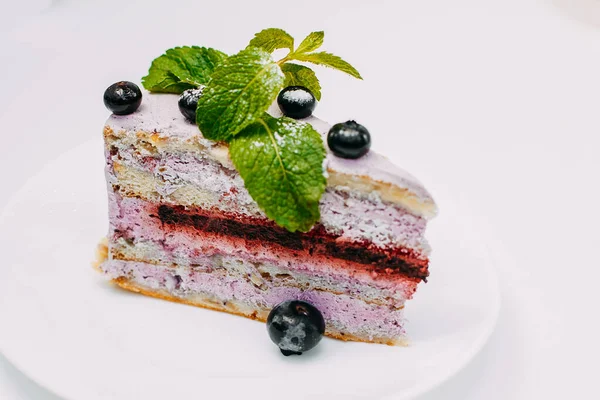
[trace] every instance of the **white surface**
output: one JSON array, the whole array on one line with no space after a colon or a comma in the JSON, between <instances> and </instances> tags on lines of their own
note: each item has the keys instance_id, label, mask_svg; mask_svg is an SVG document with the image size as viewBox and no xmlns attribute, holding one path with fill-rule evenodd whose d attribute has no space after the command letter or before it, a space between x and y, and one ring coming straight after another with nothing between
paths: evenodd
<instances>
[{"instance_id":1,"label":"white surface","mask_svg":"<svg viewBox=\"0 0 600 400\"><path fill-rule=\"evenodd\" d=\"M390 154L399 135L408 151L403 154L402 166L421 178L434 195L447 188L460 200L477 205L471 213L486 230L493 230L499 246L511 253L499 267L503 303L498 326L487 346L463 372L419 400L465 399L476 400L593 398L597 393L596 367L598 356L597 282L600 275L597 259L600 193L598 188L600 120L600 23L599 0L538 0L304 1L305 7L279 1L212 4L209 12L197 1L178 7L170 0L163 12L147 5L109 6L113 2L61 1L50 11L34 17L7 18L0 27L1 61L0 123L1 130L0 164L3 174L0 205L35 171L68 143L82 143L98 135L106 114L99 97L107 85L121 79L140 80L152 58L172 45L205 43L232 52L244 45L247 37L265 26L282 26L298 37L312 29L326 29L326 47L354 62L366 79L359 83L331 71L319 71L324 85L324 97L317 114L331 121L357 118L375 134L374 148ZM56 400L7 364L0 360L0 399ZM235 14L224 22L216 8ZM73 129L61 129L67 117ZM122 54L130 57L126 63L117 61ZM61 358L56 359L57 370L63 366ZM495 259L507 253L498 251Z\"/></svg>"},{"instance_id":2,"label":"white surface","mask_svg":"<svg viewBox=\"0 0 600 400\"><path fill-rule=\"evenodd\" d=\"M481 233L458 208L454 207L448 194L439 194L445 212L431 228L428 236L437 253L430 268L435 274L426 285L421 285L417 297L406 306L407 330L411 337L411 346L404 348L324 340L315 351L307 353L300 359L282 357L268 338L264 324L233 316L138 296L116 289L90 268L90 259L99 238L107 229L102 140L93 140L64 154L27 182L0 215L0 242L8 246L2 257L8 267L0 269L0 312L6 324L0 335L0 351L29 376L43 386L69 399L111 400L185 398L202 387L204 397L217 398L221 396L280 400L282 392L300 382L311 382L301 393L285 395L289 399L328 399L353 396L406 398L424 392L458 371L480 350L495 326L500 304L497 278ZM56 368L56 359L62 359L61 368Z\"/></svg>"}]
</instances>

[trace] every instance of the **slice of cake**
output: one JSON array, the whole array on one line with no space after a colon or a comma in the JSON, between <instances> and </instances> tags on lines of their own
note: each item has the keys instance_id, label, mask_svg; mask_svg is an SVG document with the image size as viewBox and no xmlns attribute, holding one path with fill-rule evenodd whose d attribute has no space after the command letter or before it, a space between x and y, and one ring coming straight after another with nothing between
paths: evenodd
<instances>
[{"instance_id":1,"label":"slice of cake","mask_svg":"<svg viewBox=\"0 0 600 400\"><path fill-rule=\"evenodd\" d=\"M285 300L300 299L309 301L322 311L327 323L327 335L342 339L394 344L404 341L403 306L411 298L419 282L427 278L429 247L424 237L427 220L437 212L432 198L418 181L373 151L356 160L341 159L328 152L326 161L327 189L320 202L321 220L308 233L290 232L267 219L245 189L243 181L229 160L227 146L204 139L195 125L188 122L178 110L178 96L165 94L146 94L139 110L131 115L109 117L104 129L110 217L107 258L99 268L122 287L148 295L233 313L264 321L272 307ZM330 130L327 123L310 116L306 121L324 135Z\"/></svg>"},{"instance_id":2,"label":"slice of cake","mask_svg":"<svg viewBox=\"0 0 600 400\"><path fill-rule=\"evenodd\" d=\"M328 148L317 172L327 179L315 208L317 219L310 229L293 229L271 216L274 212L247 189L247 180L233 162L227 142L210 140L187 118L178 94L142 93L134 90L128 103L137 103L129 109L109 117L104 130L110 225L107 241L103 244L98 269L122 288L155 297L226 312L264 321L274 306L288 300L305 300L320 310L326 322L326 335L340 339L401 345L405 340L403 309L406 301L412 297L419 283L427 279L429 247L424 236L427 221L436 214L436 207L430 195L418 181L383 157L363 146L364 151L349 158L338 157ZM320 134L324 145L331 127L325 122L310 116L292 126L311 127ZM286 108L280 101L279 106L271 107L265 121L276 120ZM214 96L214 75L204 91L197 92L195 97ZM291 192L297 204L310 209L308 201ZM283 136L270 132L275 143ZM304 105L306 99L301 96L296 99ZM284 165L289 171L302 172ZM285 165L284 153L279 162Z\"/></svg>"}]
</instances>

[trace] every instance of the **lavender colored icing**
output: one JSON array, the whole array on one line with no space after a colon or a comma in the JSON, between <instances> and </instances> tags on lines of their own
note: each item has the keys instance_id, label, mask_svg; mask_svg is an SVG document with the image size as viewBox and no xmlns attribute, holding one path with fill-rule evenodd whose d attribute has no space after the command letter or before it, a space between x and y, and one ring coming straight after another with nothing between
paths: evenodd
<instances>
[{"instance_id":1,"label":"lavender colored icing","mask_svg":"<svg viewBox=\"0 0 600 400\"><path fill-rule=\"evenodd\" d=\"M188 122L180 112L177 104L178 96L170 94L154 94L144 91L142 104L135 113L124 116L111 115L108 119L106 125L117 131L121 130L135 132L140 131L155 132L164 137L176 138L181 140L196 139L203 145L209 148L213 147L214 143L203 138L196 125ZM366 176L373 180L391 184L403 189L408 189L422 201L433 202L432 197L420 182L409 173L398 167L385 157L373 151L358 159L353 160L336 157L328 150L325 168L349 175ZM329 123L312 116L303 120L309 123L325 137L330 128ZM278 116L282 115L276 104L268 110L272 115Z\"/></svg>"}]
</instances>

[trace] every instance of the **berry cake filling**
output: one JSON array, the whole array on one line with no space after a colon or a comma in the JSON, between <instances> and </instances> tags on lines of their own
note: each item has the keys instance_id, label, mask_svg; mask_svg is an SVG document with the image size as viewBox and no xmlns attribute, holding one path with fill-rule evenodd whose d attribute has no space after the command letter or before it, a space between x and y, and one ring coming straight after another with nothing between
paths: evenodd
<instances>
[{"instance_id":1,"label":"berry cake filling","mask_svg":"<svg viewBox=\"0 0 600 400\"><path fill-rule=\"evenodd\" d=\"M317 226L307 233L291 233L272 225L267 221L241 216L228 216L221 213L199 209L190 210L183 207L149 202L141 199L124 197L117 201L115 195L115 203L113 208L112 233L114 239L122 238L129 241L139 238L156 241L170 242L176 238L189 238L192 246L195 238L210 237L237 243L237 249L247 249L268 248L273 253L282 256L289 255L293 257L310 257L340 261L340 266L349 262L357 268L373 274L400 275L423 281L427 275L427 259L413 250L401 247L391 248L381 248L369 243L360 242L326 232L322 226Z\"/></svg>"}]
</instances>

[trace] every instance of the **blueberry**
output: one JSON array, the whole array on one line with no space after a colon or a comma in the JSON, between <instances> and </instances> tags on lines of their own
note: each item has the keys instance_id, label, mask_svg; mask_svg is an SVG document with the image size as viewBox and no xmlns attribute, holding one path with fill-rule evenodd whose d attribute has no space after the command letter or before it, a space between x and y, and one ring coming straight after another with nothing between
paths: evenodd
<instances>
[{"instance_id":1,"label":"blueberry","mask_svg":"<svg viewBox=\"0 0 600 400\"><path fill-rule=\"evenodd\" d=\"M130 114L136 111L140 105L142 100L142 93L139 87L134 83L126 81L121 81L109 86L104 93L104 104L114 115L125 115Z\"/></svg>"},{"instance_id":2,"label":"blueberry","mask_svg":"<svg viewBox=\"0 0 600 400\"><path fill-rule=\"evenodd\" d=\"M279 107L285 116L297 119L305 118L311 116L316 106L316 98L307 88L300 86L290 86L283 89L278 95L277 100Z\"/></svg>"},{"instance_id":3,"label":"blueberry","mask_svg":"<svg viewBox=\"0 0 600 400\"><path fill-rule=\"evenodd\" d=\"M369 131L363 126L351 120L343 123L336 124L328 131L327 142L330 149L336 156L351 159L356 159L361 157L369 151L371 145L371 141Z\"/></svg>"},{"instance_id":4,"label":"blueberry","mask_svg":"<svg viewBox=\"0 0 600 400\"><path fill-rule=\"evenodd\" d=\"M189 121L194 122L196 121L196 110L198 101L202 94L205 87L201 86L196 89L189 89L184 91L181 95L178 102L179 110Z\"/></svg>"},{"instance_id":5,"label":"blueberry","mask_svg":"<svg viewBox=\"0 0 600 400\"><path fill-rule=\"evenodd\" d=\"M325 322L321 313L318 309L309 303L298 300L292 300L283 302L274 307L270 313L267 320L267 327L271 340L279 347L281 352L287 356L293 354L299 355L315 347L323 337L325 330Z\"/></svg>"}]
</instances>

